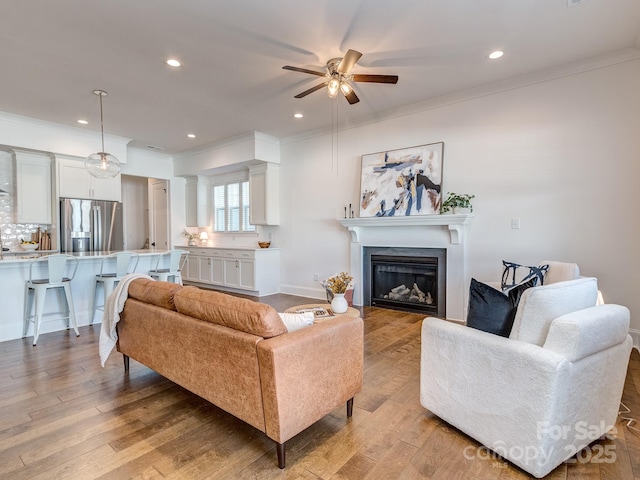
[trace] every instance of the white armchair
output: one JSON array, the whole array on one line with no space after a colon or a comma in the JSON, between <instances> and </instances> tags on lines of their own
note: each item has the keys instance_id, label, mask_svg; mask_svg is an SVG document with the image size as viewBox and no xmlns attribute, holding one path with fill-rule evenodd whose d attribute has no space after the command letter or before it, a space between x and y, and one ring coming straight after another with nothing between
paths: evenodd
<instances>
[{"instance_id":1,"label":"white armchair","mask_svg":"<svg viewBox=\"0 0 640 480\"><path fill-rule=\"evenodd\" d=\"M596 278L580 278L575 280L550 283L526 290L520 300L510 339L437 318L426 318L422 325L420 392L421 405L497 453L538 478L544 476L565 460L606 433L615 424L625 379L632 343L629 334L629 310L619 305L596 305L598 292Z\"/></svg>"}]
</instances>

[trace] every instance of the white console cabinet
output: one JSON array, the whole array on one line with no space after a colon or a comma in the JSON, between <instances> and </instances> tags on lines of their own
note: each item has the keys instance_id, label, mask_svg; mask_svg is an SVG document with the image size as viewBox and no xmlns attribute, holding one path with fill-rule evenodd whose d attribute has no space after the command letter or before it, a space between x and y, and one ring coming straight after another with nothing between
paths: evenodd
<instances>
[{"instance_id":1,"label":"white console cabinet","mask_svg":"<svg viewBox=\"0 0 640 480\"><path fill-rule=\"evenodd\" d=\"M223 290L236 291L258 296L270 295L279 292L280 274L280 249L237 249L210 247L180 247L189 251L189 256L183 277L184 281L216 286Z\"/></svg>"},{"instance_id":2,"label":"white console cabinet","mask_svg":"<svg viewBox=\"0 0 640 480\"><path fill-rule=\"evenodd\" d=\"M89 174L84 165L84 161L61 158L57 158L58 172L58 192L60 197L89 199L98 200L121 201L121 175L108 179L98 179Z\"/></svg>"}]
</instances>

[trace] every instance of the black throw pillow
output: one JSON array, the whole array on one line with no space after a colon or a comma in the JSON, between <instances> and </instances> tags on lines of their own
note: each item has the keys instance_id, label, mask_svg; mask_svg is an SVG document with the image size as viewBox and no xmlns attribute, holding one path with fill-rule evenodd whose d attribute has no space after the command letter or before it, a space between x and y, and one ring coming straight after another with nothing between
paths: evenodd
<instances>
[{"instance_id":1,"label":"black throw pillow","mask_svg":"<svg viewBox=\"0 0 640 480\"><path fill-rule=\"evenodd\" d=\"M513 288L505 295L499 290L471 278L467 326L498 335L508 337L513 325L518 304L522 294L526 289L536 285L538 279L534 278Z\"/></svg>"}]
</instances>

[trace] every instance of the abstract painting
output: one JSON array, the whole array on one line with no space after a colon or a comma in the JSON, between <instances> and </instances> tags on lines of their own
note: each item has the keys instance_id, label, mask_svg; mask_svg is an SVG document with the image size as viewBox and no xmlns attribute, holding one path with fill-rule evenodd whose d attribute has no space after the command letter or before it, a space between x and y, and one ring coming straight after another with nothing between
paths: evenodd
<instances>
[{"instance_id":1,"label":"abstract painting","mask_svg":"<svg viewBox=\"0 0 640 480\"><path fill-rule=\"evenodd\" d=\"M444 142L364 155L362 157L361 193L360 204L360 217L426 215L439 213L442 200L441 196Z\"/></svg>"}]
</instances>

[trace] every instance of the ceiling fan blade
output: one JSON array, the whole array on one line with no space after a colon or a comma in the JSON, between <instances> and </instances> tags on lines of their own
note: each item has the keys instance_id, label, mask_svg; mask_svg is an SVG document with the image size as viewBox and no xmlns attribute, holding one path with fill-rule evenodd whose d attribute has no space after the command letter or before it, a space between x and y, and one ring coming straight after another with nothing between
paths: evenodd
<instances>
[{"instance_id":1,"label":"ceiling fan blade","mask_svg":"<svg viewBox=\"0 0 640 480\"><path fill-rule=\"evenodd\" d=\"M317 85L294 96L294 98L302 98L326 86L326 82Z\"/></svg>"},{"instance_id":2,"label":"ceiling fan blade","mask_svg":"<svg viewBox=\"0 0 640 480\"><path fill-rule=\"evenodd\" d=\"M350 90L352 91L348 94L344 95L348 102L352 105L359 102L360 101L358 97L355 92L356 91Z\"/></svg>"},{"instance_id":3,"label":"ceiling fan blade","mask_svg":"<svg viewBox=\"0 0 640 480\"><path fill-rule=\"evenodd\" d=\"M337 69L338 73L344 74L348 73L354 65L355 65L362 55L363 54L359 52L354 50L349 49L341 61Z\"/></svg>"},{"instance_id":4,"label":"ceiling fan blade","mask_svg":"<svg viewBox=\"0 0 640 480\"><path fill-rule=\"evenodd\" d=\"M321 76L326 76L326 73L297 67L289 66L283 66L282 68L286 70L289 70L304 73L316 75Z\"/></svg>"},{"instance_id":5,"label":"ceiling fan blade","mask_svg":"<svg viewBox=\"0 0 640 480\"><path fill-rule=\"evenodd\" d=\"M398 81L398 75L384 75L362 74L354 74L352 80L355 82L364 82L383 83L396 84Z\"/></svg>"}]
</instances>

